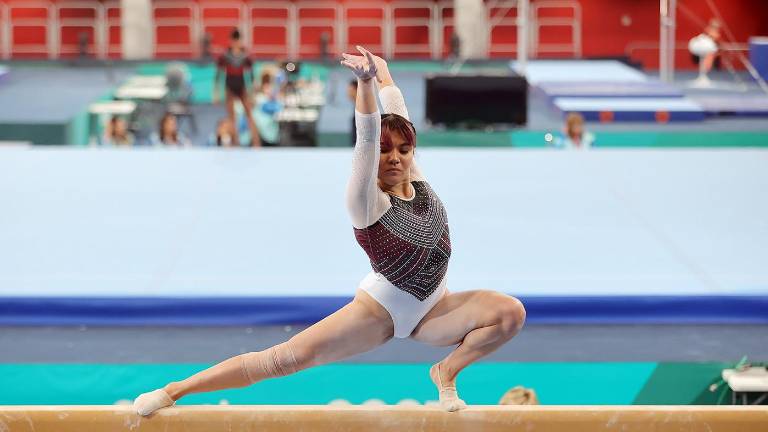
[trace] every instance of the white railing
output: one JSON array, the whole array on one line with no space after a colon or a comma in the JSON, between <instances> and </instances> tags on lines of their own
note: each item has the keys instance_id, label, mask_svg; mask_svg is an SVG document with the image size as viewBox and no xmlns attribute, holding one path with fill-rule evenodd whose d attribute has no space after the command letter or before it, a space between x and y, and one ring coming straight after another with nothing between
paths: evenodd
<instances>
[{"instance_id":1,"label":"white railing","mask_svg":"<svg viewBox=\"0 0 768 432\"><path fill-rule=\"evenodd\" d=\"M581 7L580 2L573 0L544 0L531 3L532 14L531 15L530 35L531 43L531 55L534 59L540 53L569 53L575 58L580 58L582 54L581 25L582 20ZM570 27L571 31L571 43L540 43L541 29L544 27ZM540 16L542 10L548 9L569 9L571 12L570 16L557 16L553 17L545 16Z\"/></svg>"},{"instance_id":2,"label":"white railing","mask_svg":"<svg viewBox=\"0 0 768 432\"><path fill-rule=\"evenodd\" d=\"M353 50L354 44L349 37L351 28L377 28L379 43L368 44L370 49L389 58L405 55L425 54L434 59L442 58L446 48L447 37L454 25L454 0L407 0L351 2L341 3L325 0L311 0L256 2L233 0L203 0L199 2L178 0L154 0L152 6L155 55L172 54L200 56L203 35L211 29L236 27L242 30L245 47L254 55L276 55L287 58L313 57L320 54L320 41L307 35L306 29L325 29L331 38L328 48L330 56ZM120 44L115 42L114 31L121 26L119 0L96 1L92 0L60 0L58 4L48 0L32 0L7 4L0 0L0 58L10 58L15 54L38 54L56 58L61 54L71 54L80 49L73 43L62 43L62 31L68 27L84 27L93 30L93 53L99 58L106 58L121 53ZM531 58L536 58L538 54L555 53L567 54L577 58L582 56L581 23L581 6L577 0L538 0L531 3L530 15L527 19ZM486 11L489 24L487 32L489 54L513 54L517 52L516 43L494 41L493 29L519 26L515 0L499 0L486 2ZM14 31L26 27L45 28L46 40L44 44L14 43ZM540 37L547 27L570 27L570 40L562 43L540 42ZM168 42L158 39L158 35L166 28L181 28L186 42ZM91 10L94 18L61 17L61 11L74 8ZM45 18L12 18L14 10L37 9L44 12ZM404 41L397 35L405 29L417 29L424 34L418 41ZM259 32L271 32L284 31L283 43L275 43L276 37L267 42L259 42ZM548 16L547 12L558 9L567 10L565 15ZM164 11L177 11L171 16L162 16Z\"/></svg>"},{"instance_id":3,"label":"white railing","mask_svg":"<svg viewBox=\"0 0 768 432\"><path fill-rule=\"evenodd\" d=\"M337 55L343 50L342 43L342 34L343 16L340 4L334 1L330 1L310 0L295 3L296 11L296 16L297 46L295 51L298 57L320 55L320 45L318 41L311 42L304 39L302 30L309 28L326 29L331 29L330 39L334 42L328 45L330 55ZM319 11L333 16L306 17L302 13L306 11Z\"/></svg>"},{"instance_id":4,"label":"white railing","mask_svg":"<svg viewBox=\"0 0 768 432\"><path fill-rule=\"evenodd\" d=\"M517 31L519 24L517 1L511 0L490 3L486 5L487 20L489 26L489 30L487 34L487 43L489 55L496 53L510 54L515 54L518 52L517 43L512 43L494 42L493 37L494 30L498 28L512 27L515 29L514 34L517 35ZM510 11L515 11L514 15L510 17ZM527 17L529 23L532 17Z\"/></svg>"},{"instance_id":5,"label":"white railing","mask_svg":"<svg viewBox=\"0 0 768 432\"><path fill-rule=\"evenodd\" d=\"M7 5L8 22L7 27L9 52L11 56L15 53L30 54L37 54L46 55L50 58L56 58L56 18L53 4L46 1L29 1L22 3L14 3ZM14 33L17 28L22 28L25 27L37 27L45 29L45 43L41 44L31 43L16 43L14 39ZM18 17L14 18L14 11L19 11L22 10L34 10L45 11L45 18L37 17Z\"/></svg>"},{"instance_id":6,"label":"white railing","mask_svg":"<svg viewBox=\"0 0 768 432\"><path fill-rule=\"evenodd\" d=\"M442 42L439 10L452 8L452 1L442 3L442 7L430 1L396 1L389 4L391 20L389 22L391 38L389 48L384 51L389 51L393 57L399 54L429 53L431 58L441 58ZM401 28L421 28L427 30L427 43L397 42L397 30ZM421 11L422 16L399 16L398 11Z\"/></svg>"},{"instance_id":7,"label":"white railing","mask_svg":"<svg viewBox=\"0 0 768 432\"><path fill-rule=\"evenodd\" d=\"M195 36L193 40L195 47L194 52L199 54L202 41L202 37L212 29L223 29L228 36L232 28L237 28L242 32L241 39L246 50L250 49L251 38L249 33L244 31L247 24L245 6L243 2L211 1L198 3L198 8L197 15L199 22L194 25L195 29L193 32ZM225 11L234 16L210 17L209 13L215 11ZM221 47L213 47L214 53L221 54Z\"/></svg>"},{"instance_id":8,"label":"white railing","mask_svg":"<svg viewBox=\"0 0 768 432\"><path fill-rule=\"evenodd\" d=\"M153 1L152 5L154 40L155 40L154 49L155 55L160 54L170 54L184 52L190 52L194 55L199 54L200 42L201 40L199 31L200 27L199 10L196 3L191 3L183 4L182 2L166 0ZM188 40L190 40L186 43L161 43L157 41L160 28L180 28L186 28ZM188 17L157 17L158 11L169 10L185 11Z\"/></svg>"},{"instance_id":9,"label":"white railing","mask_svg":"<svg viewBox=\"0 0 768 432\"><path fill-rule=\"evenodd\" d=\"M285 1L280 2L274 1L257 5L253 5L248 9L247 18L248 26L246 34L250 35L249 47L251 54L271 54L281 51L288 54L288 58L296 58L298 55L296 47L298 42L296 30L296 10L294 6L291 2ZM276 44L258 43L254 42L257 35L264 31L269 31L282 27L285 34L285 44ZM254 14L258 11L275 11L280 13L283 17L255 17Z\"/></svg>"},{"instance_id":10,"label":"white railing","mask_svg":"<svg viewBox=\"0 0 768 432\"><path fill-rule=\"evenodd\" d=\"M0 58L6 60L10 58L10 37L9 28L10 20L8 16L8 9L5 3L0 3Z\"/></svg>"},{"instance_id":11,"label":"white railing","mask_svg":"<svg viewBox=\"0 0 768 432\"><path fill-rule=\"evenodd\" d=\"M120 0L110 0L103 3L104 13L103 12L104 19L103 30L104 36L103 40L104 44L101 48L102 58L107 58L122 53L121 43L114 43L112 36L113 30L119 30L122 28L121 21L121 15ZM120 40L122 40L122 34Z\"/></svg>"},{"instance_id":12,"label":"white railing","mask_svg":"<svg viewBox=\"0 0 768 432\"><path fill-rule=\"evenodd\" d=\"M354 28L378 28L379 43L366 43L366 48L375 53L382 53L386 58L391 56L390 50L387 49L387 42L389 39L388 31L391 27L386 24L391 21L388 15L389 7L383 2L376 3L366 2L349 2L343 5L342 20L341 47L343 52L358 52L355 48L355 43L350 42L349 37L350 30ZM351 16L356 12L370 12L372 16L367 16L363 17Z\"/></svg>"},{"instance_id":13,"label":"white railing","mask_svg":"<svg viewBox=\"0 0 768 432\"><path fill-rule=\"evenodd\" d=\"M57 57L63 54L76 54L80 52L79 40L74 43L64 43L64 30L68 28L86 28L91 30L92 34L93 40L89 41L88 47L92 46L94 48L89 52L97 57L102 57L103 53L102 48L104 45L103 25L105 21L104 16L104 9L100 4L91 2L81 1L61 1L55 5L55 15L58 24L56 32L56 43L57 41L56 54ZM71 17L63 16L64 12L73 10L90 11L90 17Z\"/></svg>"}]
</instances>

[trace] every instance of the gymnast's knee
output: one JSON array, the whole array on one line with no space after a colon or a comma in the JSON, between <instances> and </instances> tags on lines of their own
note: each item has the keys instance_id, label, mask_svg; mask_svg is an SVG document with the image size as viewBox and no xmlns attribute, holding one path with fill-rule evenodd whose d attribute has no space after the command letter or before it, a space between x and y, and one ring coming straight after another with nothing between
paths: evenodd
<instances>
[{"instance_id":1,"label":"gymnast's knee","mask_svg":"<svg viewBox=\"0 0 768 432\"><path fill-rule=\"evenodd\" d=\"M500 329L504 336L510 338L515 336L521 330L524 325L526 317L526 311L523 304L517 298L505 295L503 301L500 299L496 305Z\"/></svg>"},{"instance_id":2,"label":"gymnast's knee","mask_svg":"<svg viewBox=\"0 0 768 432\"><path fill-rule=\"evenodd\" d=\"M246 353L241 355L241 362L243 374L249 383L252 384L263 379L284 376L292 374L302 369L295 355L290 340L263 351Z\"/></svg>"}]
</instances>

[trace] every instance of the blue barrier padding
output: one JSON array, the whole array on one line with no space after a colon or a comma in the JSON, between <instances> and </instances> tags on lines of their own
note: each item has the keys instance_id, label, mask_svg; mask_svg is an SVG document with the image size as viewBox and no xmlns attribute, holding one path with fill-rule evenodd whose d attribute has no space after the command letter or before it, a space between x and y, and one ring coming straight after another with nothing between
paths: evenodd
<instances>
[{"instance_id":1,"label":"blue barrier padding","mask_svg":"<svg viewBox=\"0 0 768 432\"><path fill-rule=\"evenodd\" d=\"M656 112L665 112L669 114L668 121L700 121L705 119L706 113L697 103L687 98L672 97L658 98L639 98L599 97L595 98L579 97L563 97L552 100L553 105L564 114L568 112L579 112L589 121L599 120L600 112L612 112L614 121L635 121L656 122Z\"/></svg>"},{"instance_id":2,"label":"blue barrier padding","mask_svg":"<svg viewBox=\"0 0 768 432\"><path fill-rule=\"evenodd\" d=\"M0 299L0 325L55 325L59 326L78 325L135 326L140 325L205 326L299 324L311 324L330 314L349 301L352 297L243 297L211 298L35 298L8 297ZM578 324L640 324L660 323L701 324L768 324L768 296L591 296L564 297L548 296L544 297L520 297L527 309L527 322L541 324L569 323Z\"/></svg>"},{"instance_id":3,"label":"blue barrier padding","mask_svg":"<svg viewBox=\"0 0 768 432\"><path fill-rule=\"evenodd\" d=\"M754 36L749 38L749 58L755 69L764 80L768 80L768 37L756 37Z\"/></svg>"},{"instance_id":4,"label":"blue barrier padding","mask_svg":"<svg viewBox=\"0 0 768 432\"><path fill-rule=\"evenodd\" d=\"M656 111L613 111L613 117L612 121L627 121L650 122L656 122ZM703 121L706 117L706 113L697 111L676 111L672 112L668 112L669 116L668 121L672 122L677 121ZM578 110L584 117L586 121L595 122L600 121L600 111L586 111Z\"/></svg>"}]
</instances>

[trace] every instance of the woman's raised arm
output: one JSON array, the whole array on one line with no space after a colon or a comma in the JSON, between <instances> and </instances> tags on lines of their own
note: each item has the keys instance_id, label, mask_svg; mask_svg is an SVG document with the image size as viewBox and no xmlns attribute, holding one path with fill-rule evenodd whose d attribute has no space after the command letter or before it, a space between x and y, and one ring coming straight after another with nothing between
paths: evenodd
<instances>
[{"instance_id":1,"label":"woman's raised arm","mask_svg":"<svg viewBox=\"0 0 768 432\"><path fill-rule=\"evenodd\" d=\"M378 56L372 55L373 60L375 63L377 71L377 77L379 85L379 97L384 113L391 113L399 115L410 121L409 115L402 92L396 85L388 68L387 62L382 58ZM426 180L415 158L411 166L411 180L422 181ZM354 58L361 60L361 56L344 56Z\"/></svg>"},{"instance_id":2,"label":"woman's raised arm","mask_svg":"<svg viewBox=\"0 0 768 432\"><path fill-rule=\"evenodd\" d=\"M377 69L370 52L358 47L363 56L349 56L345 54L341 64L350 69L358 79L358 86L356 102L355 117L357 132L356 144L353 153L353 163L352 172L347 189L347 204L354 228L364 228L376 222L390 206L389 201L384 193L378 187L377 181L380 152L381 121L377 106L374 81Z\"/></svg>"}]
</instances>

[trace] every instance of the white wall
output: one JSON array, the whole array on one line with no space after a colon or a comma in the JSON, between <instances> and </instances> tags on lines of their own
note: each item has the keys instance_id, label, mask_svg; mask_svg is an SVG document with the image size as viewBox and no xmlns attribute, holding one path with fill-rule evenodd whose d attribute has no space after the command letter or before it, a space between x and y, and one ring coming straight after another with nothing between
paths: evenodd
<instances>
[{"instance_id":1,"label":"white wall","mask_svg":"<svg viewBox=\"0 0 768 432\"><path fill-rule=\"evenodd\" d=\"M370 267L362 250L356 243L343 200L352 157L349 149L266 149L258 151L99 149L33 148L0 150L0 296L59 295L216 296L241 295L351 295ZM768 152L761 150L597 150L586 152L496 149L424 149L418 151L421 166L447 208L453 246L448 285L453 290L492 288L520 295L579 295L768 293Z\"/></svg>"}]
</instances>

